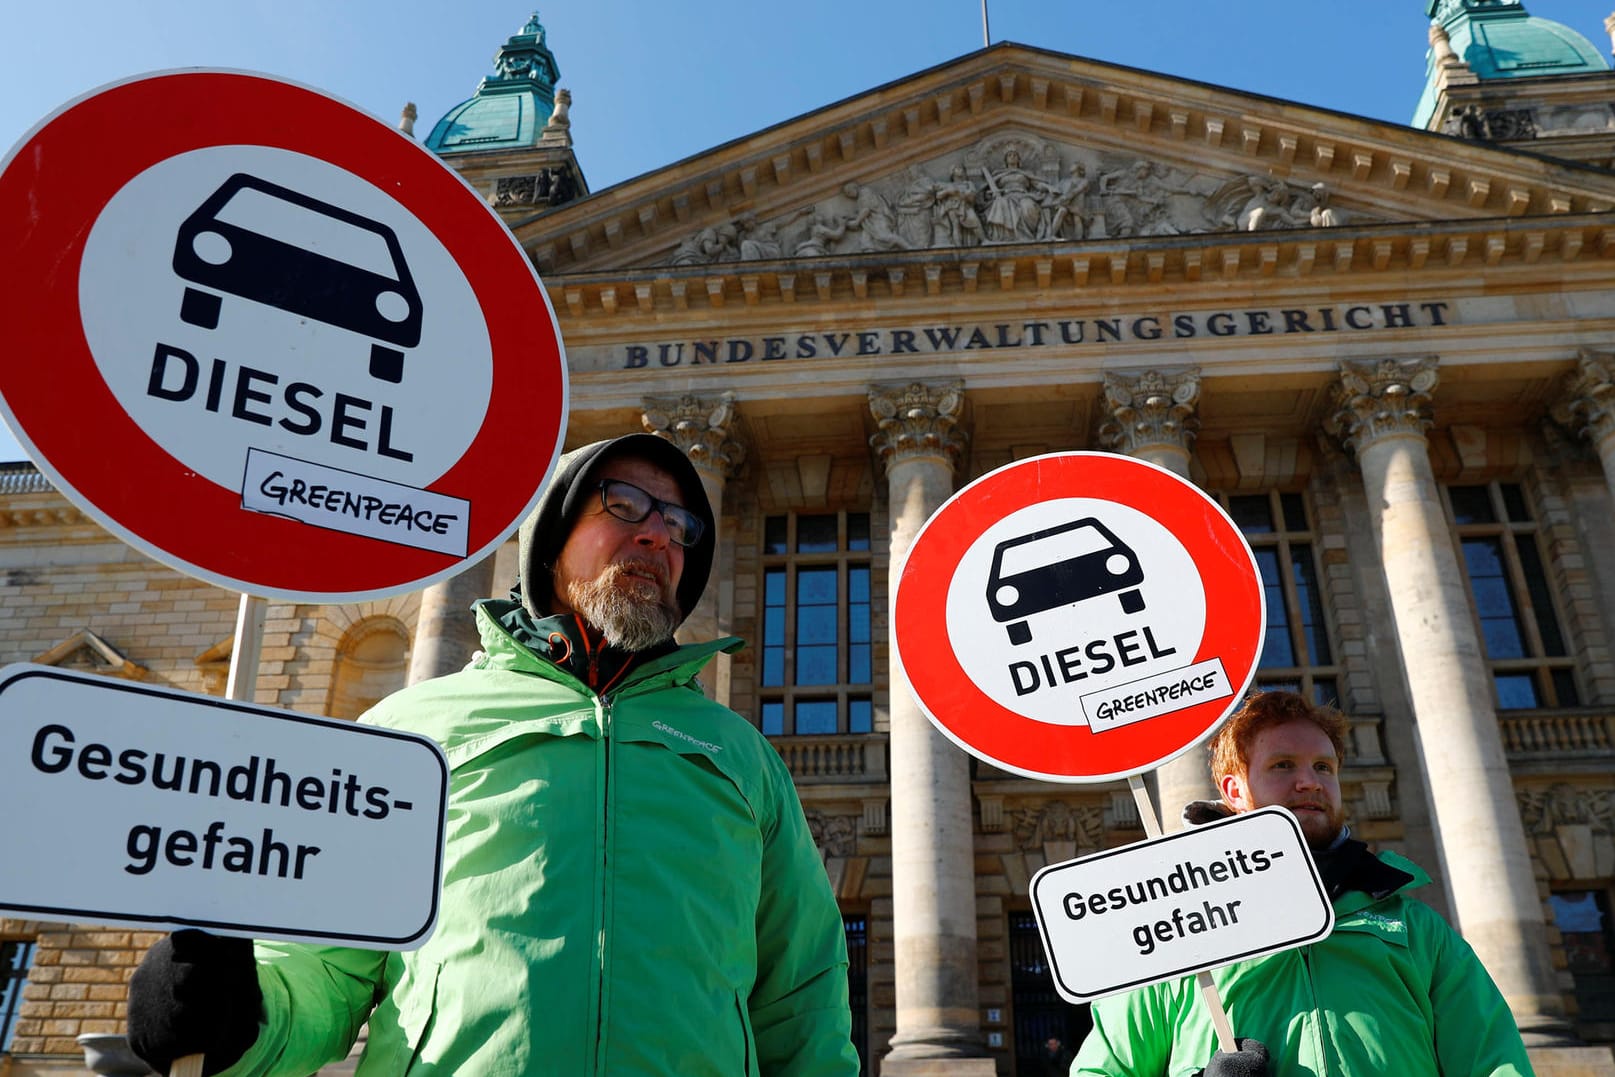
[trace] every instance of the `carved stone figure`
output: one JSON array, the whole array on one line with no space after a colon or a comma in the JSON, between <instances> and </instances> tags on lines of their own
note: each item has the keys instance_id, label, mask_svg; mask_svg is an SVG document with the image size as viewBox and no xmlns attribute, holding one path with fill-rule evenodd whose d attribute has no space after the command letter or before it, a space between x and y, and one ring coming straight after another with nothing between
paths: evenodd
<instances>
[{"instance_id":1,"label":"carved stone figure","mask_svg":"<svg viewBox=\"0 0 1615 1077\"><path fill-rule=\"evenodd\" d=\"M1349 220L1325 183L1304 184L1263 173L1222 177L1127 156L1046 145L1029 136L997 136L924 165L914 163L895 175L844 184L840 195L797 210L776 210L768 221L749 209L730 222L705 226L679 243L663 264L681 266L860 253L977 247L1010 242L1058 242L1286 228L1337 228ZM550 201L551 185L572 182L562 170L547 170L532 178L500 179L497 205ZM1002 167L994 168L976 162L1002 158Z\"/></svg>"},{"instance_id":2,"label":"carved stone figure","mask_svg":"<svg viewBox=\"0 0 1615 1077\"><path fill-rule=\"evenodd\" d=\"M977 186L969 180L967 171L963 165L954 165L947 182L937 186L935 198L932 247L963 247L980 245L984 240L983 226L975 207L978 194Z\"/></svg>"},{"instance_id":3,"label":"carved stone figure","mask_svg":"<svg viewBox=\"0 0 1615 1077\"><path fill-rule=\"evenodd\" d=\"M1528 108L1491 110L1486 112L1483 117L1484 126L1488 137L1495 141L1510 141L1537 138L1537 130L1534 111Z\"/></svg>"},{"instance_id":4,"label":"carved stone figure","mask_svg":"<svg viewBox=\"0 0 1615 1077\"><path fill-rule=\"evenodd\" d=\"M1089 194L1092 184L1082 163L1078 162L1073 165L1068 177L1046 185L1039 234L1039 238L1080 240L1086 238L1090 213L1088 206Z\"/></svg>"},{"instance_id":5,"label":"carved stone figure","mask_svg":"<svg viewBox=\"0 0 1615 1077\"><path fill-rule=\"evenodd\" d=\"M734 260L739 256L736 230L732 224L706 227L683 241L675 251L670 261L671 265L699 265Z\"/></svg>"},{"instance_id":6,"label":"carved stone figure","mask_svg":"<svg viewBox=\"0 0 1615 1077\"><path fill-rule=\"evenodd\" d=\"M909 249L908 243L897 233L895 216L885 198L868 185L850 182L843 187L843 194L855 202L857 212L847 226L861 231L860 251L884 251Z\"/></svg>"},{"instance_id":7,"label":"carved stone figure","mask_svg":"<svg viewBox=\"0 0 1615 1077\"><path fill-rule=\"evenodd\" d=\"M1012 812L1014 840L1017 848L1025 850L1039 850L1047 842L1060 841L1075 842L1079 853L1098 849L1103 836L1103 820L1101 810L1091 806L1074 807L1062 801L1052 800L1040 806L1026 806Z\"/></svg>"},{"instance_id":8,"label":"carved stone figure","mask_svg":"<svg viewBox=\"0 0 1615 1077\"><path fill-rule=\"evenodd\" d=\"M982 172L986 181L989 199L985 222L987 240L994 242L1011 242L1038 238L1042 212L1040 196L1045 190L1043 184L1032 175L1021 168L1021 158L1014 149L1004 154L1004 168L996 173L984 166Z\"/></svg>"},{"instance_id":9,"label":"carved stone figure","mask_svg":"<svg viewBox=\"0 0 1615 1077\"><path fill-rule=\"evenodd\" d=\"M1331 194L1326 185L1320 182L1312 185L1311 192L1313 203L1309 213L1309 223L1315 227L1337 227L1346 224L1346 213L1339 208L1330 204Z\"/></svg>"},{"instance_id":10,"label":"carved stone figure","mask_svg":"<svg viewBox=\"0 0 1615 1077\"><path fill-rule=\"evenodd\" d=\"M798 257L812 257L830 254L832 245L845 236L849 225L848 218L833 216L822 210L816 210L810 225L807 237L798 243L794 249L793 254Z\"/></svg>"},{"instance_id":11,"label":"carved stone figure","mask_svg":"<svg viewBox=\"0 0 1615 1077\"><path fill-rule=\"evenodd\" d=\"M1289 209L1288 185L1281 180L1268 181L1261 177L1251 176L1247 180L1251 193L1237 216L1235 226L1240 231L1255 231L1274 228L1293 227L1306 217L1298 218Z\"/></svg>"},{"instance_id":12,"label":"carved stone figure","mask_svg":"<svg viewBox=\"0 0 1615 1077\"><path fill-rule=\"evenodd\" d=\"M524 205L555 206L571 200L575 195L575 186L567 169L543 169L536 173L525 176L499 178L496 182L494 204L501 207Z\"/></svg>"},{"instance_id":13,"label":"carved stone figure","mask_svg":"<svg viewBox=\"0 0 1615 1077\"><path fill-rule=\"evenodd\" d=\"M496 180L494 205L501 207L533 204L536 199L535 193L539 176L534 175L501 177Z\"/></svg>"},{"instance_id":14,"label":"carved stone figure","mask_svg":"<svg viewBox=\"0 0 1615 1077\"><path fill-rule=\"evenodd\" d=\"M1484 140L1488 138L1484 121L1478 108L1471 106L1460 106L1454 112L1445 127L1447 133L1456 134L1463 138L1471 140Z\"/></svg>"},{"instance_id":15,"label":"carved stone figure","mask_svg":"<svg viewBox=\"0 0 1615 1077\"><path fill-rule=\"evenodd\" d=\"M1099 179L1099 194L1104 200L1104 211L1108 234L1115 236L1149 236L1182 234L1170 218L1167 201L1169 190L1157 179L1153 163L1141 158L1126 168L1101 175Z\"/></svg>"},{"instance_id":16,"label":"carved stone figure","mask_svg":"<svg viewBox=\"0 0 1615 1077\"><path fill-rule=\"evenodd\" d=\"M783 244L778 234L777 225L770 221L759 221L754 214L748 213L737 219L735 223L738 236L738 252L740 260L745 261L776 259L783 255Z\"/></svg>"},{"instance_id":17,"label":"carved stone figure","mask_svg":"<svg viewBox=\"0 0 1615 1077\"><path fill-rule=\"evenodd\" d=\"M916 169L912 169L908 183L898 197L896 203L896 232L911 249L922 249L931 245L933 233L933 220L939 184Z\"/></svg>"},{"instance_id":18,"label":"carved stone figure","mask_svg":"<svg viewBox=\"0 0 1615 1077\"><path fill-rule=\"evenodd\" d=\"M576 186L571 173L568 169L558 169L546 170L552 177L547 201L550 205L557 206L572 200L576 194Z\"/></svg>"},{"instance_id":19,"label":"carved stone figure","mask_svg":"<svg viewBox=\"0 0 1615 1077\"><path fill-rule=\"evenodd\" d=\"M1258 175L1250 175L1225 182L1204 200L1203 217L1213 228L1248 231L1282 228L1335 227L1345 223L1347 214L1331 203L1331 191L1321 182L1308 187L1300 187L1278 178Z\"/></svg>"},{"instance_id":20,"label":"carved stone figure","mask_svg":"<svg viewBox=\"0 0 1615 1077\"><path fill-rule=\"evenodd\" d=\"M821 851L821 855L832 857L847 857L857 855L857 821L855 817L846 815L830 815L817 810L808 810L804 814L815 843Z\"/></svg>"}]
</instances>

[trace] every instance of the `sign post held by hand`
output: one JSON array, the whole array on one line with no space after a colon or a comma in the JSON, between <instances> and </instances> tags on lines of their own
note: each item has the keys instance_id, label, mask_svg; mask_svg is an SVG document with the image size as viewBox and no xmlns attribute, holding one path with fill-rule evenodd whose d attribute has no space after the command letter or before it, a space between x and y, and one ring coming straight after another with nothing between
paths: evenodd
<instances>
[{"instance_id":1,"label":"sign post held by hand","mask_svg":"<svg viewBox=\"0 0 1615 1077\"><path fill-rule=\"evenodd\" d=\"M1265 635L1264 595L1253 555L1236 526L1216 502L1186 480L1152 463L1109 453L1071 452L1024 459L983 476L957 492L921 528L899 570L892 627L900 662L917 702L937 728L962 748L1000 769L1055 782L1086 783L1128 779L1151 837L1160 836L1159 821L1139 776L1188 750L1214 733L1251 684ZM1208 974L1200 983L1224 1051L1236 1050L1233 1033Z\"/></svg>"},{"instance_id":2,"label":"sign post held by hand","mask_svg":"<svg viewBox=\"0 0 1615 1077\"><path fill-rule=\"evenodd\" d=\"M1226 1053L1237 1051L1237 1042L1228 1016L1208 971L1203 970L1197 973L1197 986L1210 1014L1218 1039L1220 1049ZM1131 775L1127 780L1148 839L1156 839L1164 837L1156 810L1141 776ZM1045 949L1052 954L1052 950L1045 937Z\"/></svg>"}]
</instances>

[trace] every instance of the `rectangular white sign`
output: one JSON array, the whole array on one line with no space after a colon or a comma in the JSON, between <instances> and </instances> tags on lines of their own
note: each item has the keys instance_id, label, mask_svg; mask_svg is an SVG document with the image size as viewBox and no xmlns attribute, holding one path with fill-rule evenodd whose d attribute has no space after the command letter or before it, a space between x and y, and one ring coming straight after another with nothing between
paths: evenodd
<instances>
[{"instance_id":1,"label":"rectangular white sign","mask_svg":"<svg viewBox=\"0 0 1615 1077\"><path fill-rule=\"evenodd\" d=\"M1333 910L1294 816L1282 807L1271 807L1045 868L1034 877L1029 890L1058 993L1076 1003L1313 942L1328 935L1334 924Z\"/></svg>"},{"instance_id":2,"label":"rectangular white sign","mask_svg":"<svg viewBox=\"0 0 1615 1077\"><path fill-rule=\"evenodd\" d=\"M426 941L435 925L440 891L448 768L440 747L425 737L42 666L20 664L0 668L0 820L0 864L0 910L29 918L80 923L202 928L219 933L390 949L414 949Z\"/></svg>"},{"instance_id":3,"label":"rectangular white sign","mask_svg":"<svg viewBox=\"0 0 1615 1077\"><path fill-rule=\"evenodd\" d=\"M249 448L241 493L243 509L291 518L317 527L464 558L468 554L470 501L260 450Z\"/></svg>"},{"instance_id":4,"label":"rectangular white sign","mask_svg":"<svg viewBox=\"0 0 1615 1077\"><path fill-rule=\"evenodd\" d=\"M1092 731L1098 733L1187 708L1202 703L1230 697L1234 692L1220 658L1214 657L1198 663L1159 673L1102 691L1083 694L1080 698L1082 709Z\"/></svg>"}]
</instances>

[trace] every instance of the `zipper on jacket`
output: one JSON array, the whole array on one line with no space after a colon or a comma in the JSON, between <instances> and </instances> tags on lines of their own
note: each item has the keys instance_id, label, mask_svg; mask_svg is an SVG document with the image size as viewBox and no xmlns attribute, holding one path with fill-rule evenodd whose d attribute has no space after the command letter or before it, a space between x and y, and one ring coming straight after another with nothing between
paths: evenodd
<instances>
[{"instance_id":1,"label":"zipper on jacket","mask_svg":"<svg viewBox=\"0 0 1615 1077\"><path fill-rule=\"evenodd\" d=\"M607 698L597 695L597 712L600 723L600 740L598 778L600 792L599 817L601 840L599 854L600 883L596 916L597 936L595 971L598 978L596 986L596 1011L595 1072L603 1077L607 1072L604 1063L606 1046L608 965L609 961L609 912L611 907L612 829L612 702Z\"/></svg>"},{"instance_id":2,"label":"zipper on jacket","mask_svg":"<svg viewBox=\"0 0 1615 1077\"><path fill-rule=\"evenodd\" d=\"M751 1060L753 1053L753 1043L743 999L737 992L735 999L737 1014L737 1019L740 1025L743 1056L742 1060L744 1077L753 1077L753 1070L751 1064Z\"/></svg>"},{"instance_id":3,"label":"zipper on jacket","mask_svg":"<svg viewBox=\"0 0 1615 1077\"><path fill-rule=\"evenodd\" d=\"M1315 980L1312 965L1312 946L1309 944L1299 950L1300 955L1306 975L1308 990L1311 997L1312 1029L1319 1066L1319 1077L1329 1077L1330 1072L1329 1057L1324 1034L1324 1014L1318 1000Z\"/></svg>"}]
</instances>

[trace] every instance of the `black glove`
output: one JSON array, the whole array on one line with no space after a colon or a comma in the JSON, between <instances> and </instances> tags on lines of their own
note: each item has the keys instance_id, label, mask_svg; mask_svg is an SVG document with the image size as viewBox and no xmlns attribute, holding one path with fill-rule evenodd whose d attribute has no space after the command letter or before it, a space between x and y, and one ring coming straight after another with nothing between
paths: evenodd
<instances>
[{"instance_id":1,"label":"black glove","mask_svg":"<svg viewBox=\"0 0 1615 1077\"><path fill-rule=\"evenodd\" d=\"M217 936L196 929L180 930L152 946L129 981L128 1038L133 1052L160 1074L166 1074L176 1058L199 1053L205 1055L204 1074L216 1074L237 1062L257 1038L262 999L250 940Z\"/></svg>"},{"instance_id":2,"label":"black glove","mask_svg":"<svg viewBox=\"0 0 1615 1077\"><path fill-rule=\"evenodd\" d=\"M1242 1038L1236 1040L1237 1051L1232 1053L1215 1052L1208 1066L1200 1072L1204 1077L1269 1077L1269 1052L1264 1043L1253 1039Z\"/></svg>"}]
</instances>

